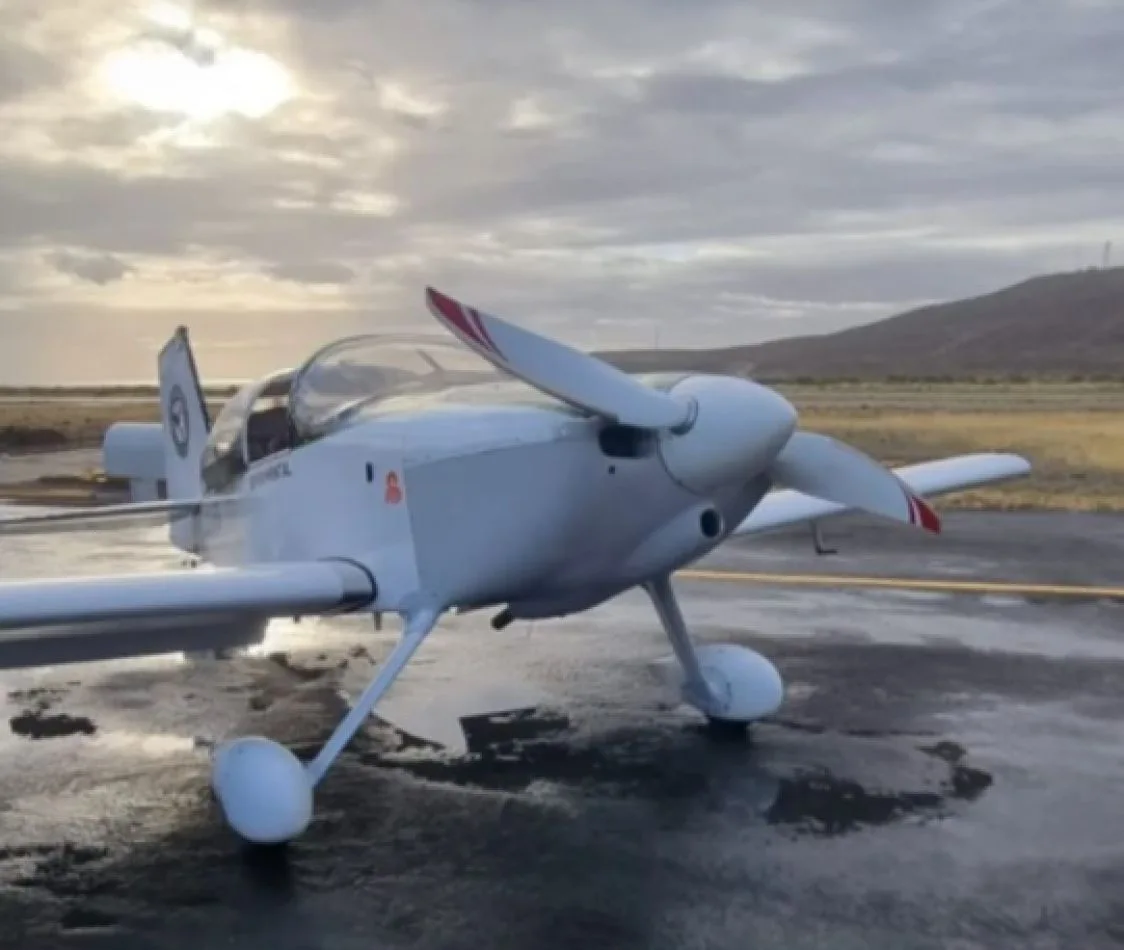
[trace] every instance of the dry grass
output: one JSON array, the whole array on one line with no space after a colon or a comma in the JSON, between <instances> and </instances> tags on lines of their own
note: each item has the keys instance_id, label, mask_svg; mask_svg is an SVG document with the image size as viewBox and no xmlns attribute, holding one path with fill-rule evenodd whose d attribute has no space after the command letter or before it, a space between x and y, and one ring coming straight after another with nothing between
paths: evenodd
<instances>
[{"instance_id":1,"label":"dry grass","mask_svg":"<svg viewBox=\"0 0 1124 950\"><path fill-rule=\"evenodd\" d=\"M849 441L887 464L897 465L952 454L985 451L1013 451L1029 457L1035 469L1029 478L951 497L943 505L961 507L1045 508L1124 511L1124 386L1033 382L1022 384L953 384L909 383L782 387L801 410L801 427ZM0 401L0 450L18 447L13 432L39 433L30 444L45 448L98 445L107 426L117 420L148 422L159 419L157 402L92 397L83 401L42 400L31 402Z\"/></svg>"},{"instance_id":2,"label":"dry grass","mask_svg":"<svg viewBox=\"0 0 1124 950\"><path fill-rule=\"evenodd\" d=\"M848 441L889 465L899 465L947 455L1008 450L1025 456L1032 462L1033 473L1027 478L949 497L942 505L953 507L1038 508L1078 510L1124 511L1124 381L1072 381L1029 380L1018 382L964 383L901 382L837 384L797 384L780 387L801 410L801 426Z\"/></svg>"},{"instance_id":3,"label":"dry grass","mask_svg":"<svg viewBox=\"0 0 1124 950\"><path fill-rule=\"evenodd\" d=\"M941 383L923 382L776 384L777 388L803 409L845 409L865 412L895 409L924 413L935 411L986 413L1001 411L1019 412L1038 411L1046 412L1099 410L1124 412L1124 380L1108 382L1064 382L1036 381L1025 383Z\"/></svg>"},{"instance_id":4,"label":"dry grass","mask_svg":"<svg viewBox=\"0 0 1124 950\"><path fill-rule=\"evenodd\" d=\"M1034 466L1030 477L961 494L948 500L958 507L1048 508L1071 510L1124 511L1124 412L1031 411L917 412L872 409L867 411L810 409L802 414L802 426L846 440L888 464L897 465L961 453L1008 450L1026 456Z\"/></svg>"},{"instance_id":5,"label":"dry grass","mask_svg":"<svg viewBox=\"0 0 1124 950\"><path fill-rule=\"evenodd\" d=\"M83 400L0 401L0 451L41 448L98 447L107 428L116 421L141 422L157 422L160 416L157 400L121 400L92 396ZM217 414L221 403L211 405L212 415Z\"/></svg>"}]
</instances>

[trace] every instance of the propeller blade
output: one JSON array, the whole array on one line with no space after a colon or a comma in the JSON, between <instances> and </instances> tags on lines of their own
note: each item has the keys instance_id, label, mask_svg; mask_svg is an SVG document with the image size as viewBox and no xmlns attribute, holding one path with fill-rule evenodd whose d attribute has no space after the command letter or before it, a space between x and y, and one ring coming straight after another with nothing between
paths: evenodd
<instances>
[{"instance_id":1,"label":"propeller blade","mask_svg":"<svg viewBox=\"0 0 1124 950\"><path fill-rule=\"evenodd\" d=\"M694 411L692 405L650 387L600 359L467 306L431 288L426 288L427 305L431 313L460 340L499 369L579 410L616 422L645 429L674 429L688 423Z\"/></svg>"},{"instance_id":2,"label":"propeller blade","mask_svg":"<svg viewBox=\"0 0 1124 950\"><path fill-rule=\"evenodd\" d=\"M932 533L939 533L941 529L940 517L924 500L912 492L899 477L859 450L824 435L807 432L795 432L769 469L774 482L808 495L834 502L878 516L916 526Z\"/></svg>"}]
</instances>

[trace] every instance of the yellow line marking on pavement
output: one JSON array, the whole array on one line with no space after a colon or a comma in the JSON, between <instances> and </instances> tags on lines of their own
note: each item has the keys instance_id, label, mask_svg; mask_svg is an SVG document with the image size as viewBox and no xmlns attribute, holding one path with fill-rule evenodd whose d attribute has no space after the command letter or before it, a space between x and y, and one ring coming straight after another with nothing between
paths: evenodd
<instances>
[{"instance_id":1,"label":"yellow line marking on pavement","mask_svg":"<svg viewBox=\"0 0 1124 950\"><path fill-rule=\"evenodd\" d=\"M865 587L957 593L1037 595L1063 597L1092 597L1124 599L1124 587L1051 584L945 580L921 578L880 577L874 576L766 573L692 569L677 572L677 576L689 579L744 583L825 587Z\"/></svg>"}]
</instances>

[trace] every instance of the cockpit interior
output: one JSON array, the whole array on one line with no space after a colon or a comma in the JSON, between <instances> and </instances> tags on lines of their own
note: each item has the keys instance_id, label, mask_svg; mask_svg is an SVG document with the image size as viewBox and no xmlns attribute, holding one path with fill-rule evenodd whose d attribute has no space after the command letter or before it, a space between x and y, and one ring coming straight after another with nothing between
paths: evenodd
<instances>
[{"instance_id":1,"label":"cockpit interior","mask_svg":"<svg viewBox=\"0 0 1124 950\"><path fill-rule=\"evenodd\" d=\"M294 373L287 370L247 384L227 402L213 424L201 461L204 490L215 492L227 490L254 462L294 447L296 440L289 413L289 396Z\"/></svg>"}]
</instances>

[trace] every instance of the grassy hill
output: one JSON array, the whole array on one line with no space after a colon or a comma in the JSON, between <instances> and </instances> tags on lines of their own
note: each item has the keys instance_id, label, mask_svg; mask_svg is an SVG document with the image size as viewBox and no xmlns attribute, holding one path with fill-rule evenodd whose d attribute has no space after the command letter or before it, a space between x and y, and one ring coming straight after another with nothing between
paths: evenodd
<instances>
[{"instance_id":1,"label":"grassy hill","mask_svg":"<svg viewBox=\"0 0 1124 950\"><path fill-rule=\"evenodd\" d=\"M604 354L623 369L687 368L703 371L746 373L767 380L975 379L988 378L1124 378L1124 267L1044 275L981 296L923 307L877 322L823 335L794 337L756 345L705 351L640 351Z\"/></svg>"},{"instance_id":2,"label":"grassy hill","mask_svg":"<svg viewBox=\"0 0 1124 950\"><path fill-rule=\"evenodd\" d=\"M1124 267L1043 275L976 297L925 306L879 321L823 335L791 337L760 344L708 349L644 349L598 352L599 356L628 371L686 370L752 375L765 381L809 382L928 380L932 381L1124 379ZM0 397L47 397L69 395L127 398L155 396L154 385L0 387ZM236 391L236 385L208 386L208 395L221 400Z\"/></svg>"}]
</instances>

